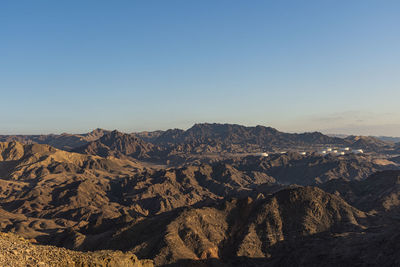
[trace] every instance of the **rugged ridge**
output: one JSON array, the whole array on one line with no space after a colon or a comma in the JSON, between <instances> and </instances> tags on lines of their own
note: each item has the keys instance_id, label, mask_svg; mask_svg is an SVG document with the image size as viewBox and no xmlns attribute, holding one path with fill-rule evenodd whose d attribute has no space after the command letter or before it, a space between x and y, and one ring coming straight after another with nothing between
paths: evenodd
<instances>
[{"instance_id":1,"label":"rugged ridge","mask_svg":"<svg viewBox=\"0 0 400 267\"><path fill-rule=\"evenodd\" d=\"M262 126L249 127L233 124L215 124L204 123L202 124L197 124L185 131L176 129L166 131L153 141L154 143L163 145L170 144L185 146L189 146L193 150L200 149L205 145L202 152L206 152L207 146L212 147L219 151L224 150L230 152L238 152L254 148L259 149L266 149L270 150L276 148L285 148L292 145L318 144L345 144L344 140L339 138L329 137L317 132L300 134L291 134L280 132L274 128ZM241 148L235 148L235 144L241 146Z\"/></svg>"},{"instance_id":2,"label":"rugged ridge","mask_svg":"<svg viewBox=\"0 0 400 267\"><path fill-rule=\"evenodd\" d=\"M18 141L24 143L34 143L47 144L65 150L106 156L111 155L119 157L127 156L133 158L161 162L172 161L182 163L191 155L199 155L214 154L219 155L229 153L255 153L265 151L277 151L297 149L320 149L325 146L346 146L356 149L364 149L371 152L385 152L392 153L396 152L396 145L372 137L358 136L350 136L345 138L331 137L318 132L313 132L297 134L284 133L270 127L261 126L249 127L233 124L201 123L193 126L187 130L173 129L164 131L144 132L125 134L115 131L110 131L98 129L86 134L36 135L0 136L0 141Z\"/></svg>"},{"instance_id":3,"label":"rugged ridge","mask_svg":"<svg viewBox=\"0 0 400 267\"><path fill-rule=\"evenodd\" d=\"M333 180L325 184L321 185L321 188L328 192L334 193L341 196L353 205L364 211L375 211L396 213L400 212L399 205L400 207L400 171L394 170L392 171L383 171L375 173L366 179L359 181L355 181Z\"/></svg>"},{"instance_id":4,"label":"rugged ridge","mask_svg":"<svg viewBox=\"0 0 400 267\"><path fill-rule=\"evenodd\" d=\"M16 142L31 144L31 143L46 144L60 149L67 150L71 150L78 147L82 146L92 141L96 140L105 134L109 132L109 131L98 128L89 133L83 134L71 134L65 133L58 135L54 134L44 135L0 135L0 142L7 142L18 141Z\"/></svg>"},{"instance_id":5,"label":"rugged ridge","mask_svg":"<svg viewBox=\"0 0 400 267\"><path fill-rule=\"evenodd\" d=\"M358 231L364 227L361 222L367 217L364 213L352 207L340 198L313 187L296 188L283 190L265 198L261 197L257 199L248 198L242 199L236 199L216 205L207 206L200 208L190 208L159 216L128 225L115 233L107 242L101 244L95 249L106 248L128 249L139 255L154 258L156 265L172 263L185 259L202 260L214 258L227 262L236 257L259 258L268 258L272 256L273 248L277 243L328 232L330 234L346 231ZM81 246L85 246L84 242Z\"/></svg>"},{"instance_id":6,"label":"rugged ridge","mask_svg":"<svg viewBox=\"0 0 400 267\"><path fill-rule=\"evenodd\" d=\"M73 151L85 154L98 155L103 157L107 157L111 156L116 157L123 157L125 156L138 159L145 159L150 158L152 154L156 153L159 149L152 144L146 142L132 134L125 134L115 130L104 135L100 138L87 144L87 145L77 148Z\"/></svg>"}]
</instances>

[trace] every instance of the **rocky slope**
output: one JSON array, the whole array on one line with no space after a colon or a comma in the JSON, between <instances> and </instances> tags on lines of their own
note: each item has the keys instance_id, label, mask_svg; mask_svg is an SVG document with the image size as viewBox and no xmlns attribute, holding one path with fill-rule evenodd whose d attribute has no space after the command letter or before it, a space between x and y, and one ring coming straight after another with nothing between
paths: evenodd
<instances>
[{"instance_id":1,"label":"rocky slope","mask_svg":"<svg viewBox=\"0 0 400 267\"><path fill-rule=\"evenodd\" d=\"M385 149L388 149L394 145L392 143L381 140L375 137L367 136L349 136L344 139L344 140L348 142L352 147L360 149L364 149L372 151L377 151Z\"/></svg>"},{"instance_id":2,"label":"rocky slope","mask_svg":"<svg viewBox=\"0 0 400 267\"><path fill-rule=\"evenodd\" d=\"M96 156L83 155L59 150L49 146L36 144L26 145L16 142L0 143L0 153L1 157L0 166L0 226L4 230L20 233L29 238L40 236L44 237L64 228L82 224L94 215L100 213L107 218L118 217L124 212L118 202L119 198L118 190L114 190L114 185L124 178L142 170L142 166L136 162L117 159L106 159Z\"/></svg>"},{"instance_id":3,"label":"rocky slope","mask_svg":"<svg viewBox=\"0 0 400 267\"><path fill-rule=\"evenodd\" d=\"M161 149L150 143L148 143L139 138L135 136L130 134L125 134L117 131L113 131L109 133L104 135L100 138L85 145L81 147L74 149L75 152L86 154L96 155L104 157L110 157L108 156L119 157L127 157L139 159L148 159L152 157L154 158L157 157Z\"/></svg>"},{"instance_id":4,"label":"rocky slope","mask_svg":"<svg viewBox=\"0 0 400 267\"><path fill-rule=\"evenodd\" d=\"M381 172L377 172L364 180L358 181L345 181L341 179L331 181L322 185L321 188L328 192L330 192L340 196L353 205L364 211L385 212L396 213L400 215L400 171L385 171Z\"/></svg>"},{"instance_id":5,"label":"rocky slope","mask_svg":"<svg viewBox=\"0 0 400 267\"><path fill-rule=\"evenodd\" d=\"M10 233L0 233L0 265L4 267L17 267L34 266L49 267L53 266L68 267L78 267L82 266L89 267L150 267L154 266L151 260L139 260L133 253L125 253L117 251L101 251L84 253L51 246L46 246L34 244L20 237Z\"/></svg>"},{"instance_id":6,"label":"rocky slope","mask_svg":"<svg viewBox=\"0 0 400 267\"><path fill-rule=\"evenodd\" d=\"M154 258L156 265L175 263L185 259L202 260L214 258L226 262L238 257L253 258L268 258L273 257L274 247L278 244L317 235L322 233L331 236L345 232L354 232L363 231L367 218L366 214L349 205L339 197L326 193L320 189L309 187L300 187L281 191L266 197L260 195L255 199L249 198L224 201L217 205L205 206L201 208L186 208L128 224L108 236L103 243L95 243L90 239L97 239L94 229L89 230L85 240L80 243L78 248L89 249L117 248L131 251L142 257ZM78 244L76 241L69 244Z\"/></svg>"},{"instance_id":7,"label":"rocky slope","mask_svg":"<svg viewBox=\"0 0 400 267\"><path fill-rule=\"evenodd\" d=\"M246 173L249 172L257 172L262 173L274 178L278 183L285 184L314 185L323 183L327 181L339 178L345 180L361 180L366 178L373 173L380 170L399 169L395 162L387 161L380 161L366 155L354 155L352 154L340 156L327 155L323 156L316 154L306 155L302 155L298 153L288 153L284 154L273 154L268 157L264 157L250 156L242 158L233 158L222 161L231 165L239 171Z\"/></svg>"}]
</instances>

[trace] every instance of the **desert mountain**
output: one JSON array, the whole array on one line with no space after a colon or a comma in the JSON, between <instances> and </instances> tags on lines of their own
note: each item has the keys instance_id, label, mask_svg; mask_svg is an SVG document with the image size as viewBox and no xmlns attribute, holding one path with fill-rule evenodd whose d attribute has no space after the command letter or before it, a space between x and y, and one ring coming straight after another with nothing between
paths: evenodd
<instances>
[{"instance_id":1,"label":"desert mountain","mask_svg":"<svg viewBox=\"0 0 400 267\"><path fill-rule=\"evenodd\" d=\"M229 197L255 196L259 193L270 193L291 184L305 185L322 183L326 180L344 178L349 180L360 179L384 167L374 164L358 155L353 158L339 157L304 156L294 153L269 157L247 157L241 160L236 160L165 169L155 169L135 161L110 157L106 159L101 157L68 152L56 149L47 145L31 144L26 145L16 142L0 143L1 166L0 193L0 207L5 211L0 224L4 228L22 233L27 237L45 236L68 227L80 227L95 218L110 219L128 215L129 217L136 218L151 216L186 206L196 205L205 201L214 201ZM15 216L21 218L17 221L13 220Z\"/></svg>"},{"instance_id":2,"label":"desert mountain","mask_svg":"<svg viewBox=\"0 0 400 267\"><path fill-rule=\"evenodd\" d=\"M160 135L164 133L164 131L158 130L156 131L148 131L138 132L134 133L136 136L147 142L153 143L155 139L159 137Z\"/></svg>"},{"instance_id":3,"label":"desert mountain","mask_svg":"<svg viewBox=\"0 0 400 267\"><path fill-rule=\"evenodd\" d=\"M127 157L141 159L147 159L160 150L152 144L144 141L134 135L122 133L115 130L104 135L100 138L74 150L74 151L85 154L98 155L103 157L107 157L111 156L116 157Z\"/></svg>"},{"instance_id":4,"label":"desert mountain","mask_svg":"<svg viewBox=\"0 0 400 267\"><path fill-rule=\"evenodd\" d=\"M354 155L352 154L340 156L327 155L323 156L317 154L301 155L298 153L293 152L284 154L273 154L268 157L260 157L250 156L242 158L231 158L222 162L230 164L238 170L245 173L250 172L257 173L262 173L274 178L278 183L283 184L313 185L320 184L333 179L354 180L361 180L366 178L373 173L380 170L397 169L396 163L385 160L376 160L369 156L365 155Z\"/></svg>"},{"instance_id":5,"label":"desert mountain","mask_svg":"<svg viewBox=\"0 0 400 267\"><path fill-rule=\"evenodd\" d=\"M345 139L327 136L317 132L298 134L291 134L280 132L273 128L261 126L249 127L231 124L197 124L187 130L174 129L165 131L145 132L134 134L127 134L116 131L105 134L100 138L73 150L80 153L96 155L105 157L109 156L138 159L171 166L178 166L183 164L210 163L237 155L254 154L266 151L301 150L320 151L327 146L351 147L370 151L386 151L393 150L392 145L371 137L349 137Z\"/></svg>"},{"instance_id":6,"label":"desert mountain","mask_svg":"<svg viewBox=\"0 0 400 267\"><path fill-rule=\"evenodd\" d=\"M300 187L280 191L267 197L236 199L198 208L187 208L164 214L137 222L129 223L114 233L108 235L107 241L98 244L94 249L107 248L115 248L132 251L141 257L149 257L155 260L156 265L170 264L189 259L196 260L217 259L222 262L229 263L232 259L245 258L265 259L274 257L276 244L298 241L297 240L322 234L330 238L341 233L350 231L354 232L361 231L365 228L366 214L349 205L339 197L326 193L320 189L309 187ZM86 240L80 243L81 248L87 248L95 244L90 240L96 237L94 229L88 229ZM178 266L191 266L190 264Z\"/></svg>"},{"instance_id":7,"label":"desert mountain","mask_svg":"<svg viewBox=\"0 0 400 267\"><path fill-rule=\"evenodd\" d=\"M390 143L396 143L400 142L400 137L384 136L376 136L377 139Z\"/></svg>"},{"instance_id":8,"label":"desert mountain","mask_svg":"<svg viewBox=\"0 0 400 267\"><path fill-rule=\"evenodd\" d=\"M397 241L400 236L397 232L399 223L382 210L366 213L352 206L336 194L330 194L314 187L294 187L271 194L260 194L254 198L248 198L215 201L201 206L178 209L136 221L123 223L113 228L117 224L104 222L90 225L78 235L79 239L68 240L67 246L84 249L97 249L114 248L131 251L143 258L151 258L155 260L156 265L181 266L317 266L323 257L325 266L338 266L378 264L385 266L393 266L400 263L400 259L396 251L399 247ZM399 188L383 194L391 184L398 184L399 171L373 174L370 178L387 184L377 195L390 197ZM102 229L108 229L106 241L101 243L95 242ZM373 204L374 198L368 203ZM365 196L371 194L366 191Z\"/></svg>"},{"instance_id":9,"label":"desert mountain","mask_svg":"<svg viewBox=\"0 0 400 267\"><path fill-rule=\"evenodd\" d=\"M281 132L273 128L263 126L249 127L233 124L217 124L204 123L196 125L185 131L177 129L169 130L161 133L157 132L156 137L148 140L159 145L175 145L183 149L186 145L190 151L205 152L215 151L240 152L246 151L247 152L269 150L269 151L290 149L294 147L317 147L329 145L332 146L349 146L355 149L367 149L371 151L380 150L391 146L391 144L373 137L355 136L350 136L345 138L331 137L318 132L312 132L297 134L293 134Z\"/></svg>"},{"instance_id":10,"label":"desert mountain","mask_svg":"<svg viewBox=\"0 0 400 267\"><path fill-rule=\"evenodd\" d=\"M136 162L117 159L105 159L100 157L67 152L46 145L32 144L23 144L16 142L9 143L0 143L0 153L2 161L0 161L0 209L2 216L0 216L0 225L2 229L12 230L16 232L23 233L25 237L45 236L56 231L82 223L95 214L101 213L106 219L120 216L123 211L118 203L119 198L118 190L114 190L115 182L142 170L142 166Z\"/></svg>"},{"instance_id":11,"label":"desert mountain","mask_svg":"<svg viewBox=\"0 0 400 267\"><path fill-rule=\"evenodd\" d=\"M385 212L396 213L400 216L400 171L381 171L383 172L378 172L363 180L357 181L345 181L341 179L331 181L322 185L321 188L328 192L329 192L339 195L353 205L364 211Z\"/></svg>"},{"instance_id":12,"label":"desert mountain","mask_svg":"<svg viewBox=\"0 0 400 267\"><path fill-rule=\"evenodd\" d=\"M327 146L350 147L354 149L363 149L370 152L389 153L395 153L394 144L371 137L357 136L350 136L345 138L331 137L318 132L295 134L281 132L273 128L263 126L249 127L233 124L215 124L203 123L197 124L187 130L173 129L165 131L143 132L131 134L121 133L117 131L109 131L98 129L86 134L36 135L30 135L0 136L0 141L6 142L15 141L26 143L32 143L47 144L60 149L101 156L127 157L174 166L186 163L190 164L196 161L203 162L208 162L215 159L220 160L228 155L242 153L253 153L281 151L304 150L316 151L321 150Z\"/></svg>"},{"instance_id":13,"label":"desert mountain","mask_svg":"<svg viewBox=\"0 0 400 267\"><path fill-rule=\"evenodd\" d=\"M377 151L381 150L385 148L389 148L393 145L391 143L381 140L375 137L365 136L349 136L344 139L344 140L348 142L353 147L355 147L361 149L366 149L372 151Z\"/></svg>"},{"instance_id":14,"label":"desert mountain","mask_svg":"<svg viewBox=\"0 0 400 267\"><path fill-rule=\"evenodd\" d=\"M192 266L196 264L223 266L247 265L254 266L265 266L269 264L292 264L295 259L285 256L290 250L307 265L319 262L319 257L301 249L306 244L312 252L327 255L330 265L351 263L361 254L357 249L346 255L348 249L359 245L375 254L381 240L391 240L393 228L382 227L390 223L395 228L399 204L398 171L379 171L398 168L393 162L366 155L323 156L316 154L302 155L298 153L272 154L268 157L258 156L232 156L227 159L167 168L146 164L135 159L150 156L161 146L146 142L134 135L129 135L113 131L85 145L85 154L64 151L44 144L24 144L17 142L0 142L0 229L5 232L14 233L42 244L49 244L79 250L117 249L132 252L140 258L154 259L156 265L171 264L177 266ZM397 258L388 255L385 263L396 263ZM326 191L313 187L303 187L299 185L317 185ZM322 249L325 242L332 252ZM361 263L376 259L366 257Z\"/></svg>"},{"instance_id":15,"label":"desert mountain","mask_svg":"<svg viewBox=\"0 0 400 267\"><path fill-rule=\"evenodd\" d=\"M32 143L45 144L64 150L71 150L74 148L82 146L92 141L96 140L105 134L109 132L109 131L101 129L96 129L91 132L84 134L71 134L65 133L58 135L53 134L45 135L0 135L0 142L9 142L16 141L22 143Z\"/></svg>"},{"instance_id":16,"label":"desert mountain","mask_svg":"<svg viewBox=\"0 0 400 267\"><path fill-rule=\"evenodd\" d=\"M186 145L188 150L200 152L209 152L214 148L216 151L239 152L245 151L250 152L254 149L261 149L272 150L276 148L284 149L294 145L298 146L314 144L344 144L344 139L329 137L317 132L311 133L295 134L291 134L280 132L274 128L261 126L249 127L233 124L215 124L204 123L202 124L196 124L186 131L175 129L166 131L152 141L156 144L163 145L171 144L184 147Z\"/></svg>"}]
</instances>

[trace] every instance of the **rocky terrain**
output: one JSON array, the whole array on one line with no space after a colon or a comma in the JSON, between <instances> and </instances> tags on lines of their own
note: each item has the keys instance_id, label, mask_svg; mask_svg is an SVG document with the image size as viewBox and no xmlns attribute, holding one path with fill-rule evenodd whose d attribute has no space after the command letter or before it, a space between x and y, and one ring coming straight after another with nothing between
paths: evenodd
<instances>
[{"instance_id":1,"label":"rocky terrain","mask_svg":"<svg viewBox=\"0 0 400 267\"><path fill-rule=\"evenodd\" d=\"M64 133L59 135L55 134L41 135L0 135L0 142L8 142L17 141L23 143L31 144L32 143L45 144L61 149L66 150L70 150L77 147L83 146L89 142L97 140L105 134L111 132L106 130L100 129L96 129L91 132L83 134L72 134Z\"/></svg>"},{"instance_id":2,"label":"rocky terrain","mask_svg":"<svg viewBox=\"0 0 400 267\"><path fill-rule=\"evenodd\" d=\"M205 204L200 207L194 207L179 209L141 220L123 223L114 228L105 222L90 226L80 235L75 235L75 239L63 240L64 246L81 250L94 249L118 249L135 252L139 257L154 259L156 265L191 266L318 266L322 259L327 266L370 265L396 266L400 262L400 258L396 252L398 247L398 230L399 222L382 213L378 215L357 209L349 204L339 196L330 194L313 187L296 187L279 191L269 195L259 195L255 198L240 198ZM105 241L100 243L93 240L97 240L102 228L108 230L107 235L101 234Z\"/></svg>"},{"instance_id":3,"label":"rocky terrain","mask_svg":"<svg viewBox=\"0 0 400 267\"><path fill-rule=\"evenodd\" d=\"M361 156L325 157L315 155L305 156L294 153L286 155L274 155L270 157L259 157L251 156L208 164L204 164L164 169L153 168L141 162L110 157L106 158L63 151L46 145L32 144L26 145L16 142L0 143L1 166L0 193L0 208L3 214L0 219L0 227L18 233L28 238L38 238L45 240L55 234L70 228L79 229L94 220L112 219L124 217L134 219L155 215L182 207L195 205L207 201L216 201L229 197L254 197L259 193L270 193L291 184L304 185L317 185L333 179L354 180L361 180L376 171L386 169L397 168L393 165L376 165L371 158Z\"/></svg>"},{"instance_id":4,"label":"rocky terrain","mask_svg":"<svg viewBox=\"0 0 400 267\"><path fill-rule=\"evenodd\" d=\"M348 181L341 179L337 180L333 180L321 185L321 188L328 192L338 195L354 206L367 211L390 213L390 214L394 215L400 212L400 171L385 171L383 172L378 172L363 180L355 181Z\"/></svg>"},{"instance_id":5,"label":"rocky terrain","mask_svg":"<svg viewBox=\"0 0 400 267\"><path fill-rule=\"evenodd\" d=\"M357 142L357 147L373 143L380 149L387 145L368 138L331 139L319 133L297 134L286 134L267 127L247 127L232 125L199 124L186 131L174 130L129 134L97 130L87 135L68 137L79 141L76 147L63 136L53 137L64 150L23 137L20 141L0 142L0 231L6 233L0 236L0 265L9 266L127 266L150 266L151 262L136 259L149 259L159 266L320 266L322 259L327 266L358 266L373 265L394 266L400 263L397 255L400 197L398 157L389 158L376 152L367 154L323 155L316 153L301 154L296 152L272 153L266 156L251 152L266 148L282 148L284 143L294 146L332 144L339 142L346 145ZM51 140L41 137L35 140Z\"/></svg>"},{"instance_id":6,"label":"rocky terrain","mask_svg":"<svg viewBox=\"0 0 400 267\"><path fill-rule=\"evenodd\" d=\"M0 233L0 265L4 267L18 267L35 266L48 267L53 266L74 267L72 266L81 267L109 267L113 266L130 267L150 267L154 266L152 261L148 260L139 260L133 253L125 253L118 251L100 251L87 253L69 250L52 246L47 246L32 244L30 241L11 233Z\"/></svg>"},{"instance_id":7,"label":"rocky terrain","mask_svg":"<svg viewBox=\"0 0 400 267\"><path fill-rule=\"evenodd\" d=\"M151 255L156 264L173 263L178 260L185 259L204 259L215 258L227 261L236 257L263 258L271 256L271 247L280 242L327 231L359 230L363 228L362 221L367 217L364 213L352 207L340 198L326 193L316 188L304 188L300 187L281 191L266 197L260 196L254 199L249 197L237 200L226 201L216 206L212 205L199 208L189 208L157 218L157 223L152 223L156 218L152 218L149 222L143 221L129 225L119 230L108 239L108 243L103 243L99 248L116 247L120 249L130 249L139 255ZM148 229L143 229L143 225L149 225ZM149 233L158 233L153 236ZM84 242L81 246L85 246Z\"/></svg>"},{"instance_id":8,"label":"rocky terrain","mask_svg":"<svg viewBox=\"0 0 400 267\"><path fill-rule=\"evenodd\" d=\"M126 157L150 162L175 166L185 163L191 164L196 161L207 162L228 158L233 154L291 151L299 150L310 151L323 150L326 146L337 147L348 147L354 149L363 149L369 152L395 154L400 152L398 145L391 142L387 142L374 137L356 136L350 136L343 138L328 136L318 132L295 134L281 132L273 128L263 126L249 127L233 124L217 124L203 123L197 124L187 130L173 129L162 131L131 133L122 133L115 130L111 131L97 129L87 134L35 135L6 135L0 136L0 142L17 141L23 143L33 143L46 144L64 150L101 156Z\"/></svg>"},{"instance_id":9,"label":"rocky terrain","mask_svg":"<svg viewBox=\"0 0 400 267\"><path fill-rule=\"evenodd\" d=\"M388 149L393 146L392 143L381 140L375 137L365 136L349 136L343 139L348 142L352 147L356 147L360 149L364 149L374 151L378 151L384 149Z\"/></svg>"},{"instance_id":10,"label":"rocky terrain","mask_svg":"<svg viewBox=\"0 0 400 267\"><path fill-rule=\"evenodd\" d=\"M153 144L145 141L132 134L127 134L116 131L113 131L108 134L104 135L100 138L94 141L90 142L83 146L75 148L73 151L84 154L98 155L104 157L109 157L111 156L121 158L131 158L145 160L160 160L161 157L165 156L164 149Z\"/></svg>"}]
</instances>

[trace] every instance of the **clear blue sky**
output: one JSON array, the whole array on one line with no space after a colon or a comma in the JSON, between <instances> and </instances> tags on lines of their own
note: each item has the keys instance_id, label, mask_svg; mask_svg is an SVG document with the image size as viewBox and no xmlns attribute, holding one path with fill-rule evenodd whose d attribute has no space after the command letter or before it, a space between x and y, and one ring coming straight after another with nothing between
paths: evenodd
<instances>
[{"instance_id":1,"label":"clear blue sky","mask_svg":"<svg viewBox=\"0 0 400 267\"><path fill-rule=\"evenodd\" d=\"M133 131L189 127L196 122L224 122L251 125L262 124L293 132L320 130L327 132L365 134L400 135L400 1L343 0L287 1L184 0L136 1L78 1L0 0L0 134L17 133L84 132L98 127L126 131Z\"/></svg>"}]
</instances>

